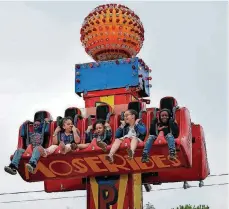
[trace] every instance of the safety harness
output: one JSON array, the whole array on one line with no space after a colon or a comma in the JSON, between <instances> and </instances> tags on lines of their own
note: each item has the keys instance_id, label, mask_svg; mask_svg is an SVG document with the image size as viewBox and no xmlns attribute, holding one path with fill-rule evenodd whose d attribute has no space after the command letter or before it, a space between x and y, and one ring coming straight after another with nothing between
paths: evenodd
<instances>
[{"instance_id":1,"label":"safety harness","mask_svg":"<svg viewBox=\"0 0 229 209\"><path fill-rule=\"evenodd\" d=\"M32 126L33 122L29 121L25 121L22 126L21 135L22 138L26 138L25 142L27 143L24 146L24 148L28 148L26 146L30 144L29 128L31 124ZM41 143L43 146L44 140L45 131L47 123L45 120L42 120L41 123L43 126L42 125L41 138Z\"/></svg>"},{"instance_id":2,"label":"safety harness","mask_svg":"<svg viewBox=\"0 0 229 209\"><path fill-rule=\"evenodd\" d=\"M58 116L56 122L57 120L57 128L58 126L62 127L63 123L63 119L65 119L60 116ZM76 114L74 118L74 124L77 128L78 119L82 119L82 116L78 114ZM61 133L60 131L57 135L58 144L60 143L61 137ZM70 135L70 143L74 143L74 139L73 135Z\"/></svg>"},{"instance_id":3,"label":"safety harness","mask_svg":"<svg viewBox=\"0 0 229 209\"><path fill-rule=\"evenodd\" d=\"M107 113L105 121L105 123L109 123L110 122L110 118L112 114L113 113L108 112L110 113ZM92 117L96 117L94 115L90 115L88 118L88 126L91 126L92 124ZM90 141L92 141L93 137L93 133L91 129L90 131L89 136L90 137ZM104 138L102 139L106 139L107 131L106 133L106 128L105 126L104 134Z\"/></svg>"},{"instance_id":4,"label":"safety harness","mask_svg":"<svg viewBox=\"0 0 229 209\"><path fill-rule=\"evenodd\" d=\"M164 108L161 110L160 111L160 112L165 111L169 112L170 114L169 118L173 118L171 119L175 120L175 116L176 110L180 109L179 108L178 106L174 106L172 110L172 114L171 111L168 109ZM157 111L160 109L156 108L154 110L154 116L152 120L155 120L153 119L157 118ZM158 128L158 124L156 123L155 127L156 135L158 135L160 130ZM159 112L158 120L160 120L160 114ZM172 133L171 127L170 129L170 133Z\"/></svg>"}]
</instances>

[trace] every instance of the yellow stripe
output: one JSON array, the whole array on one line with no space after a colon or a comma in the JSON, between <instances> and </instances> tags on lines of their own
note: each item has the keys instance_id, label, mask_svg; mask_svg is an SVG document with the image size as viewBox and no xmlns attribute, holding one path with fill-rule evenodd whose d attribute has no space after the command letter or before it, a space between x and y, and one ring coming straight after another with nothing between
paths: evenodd
<instances>
[{"instance_id":1,"label":"yellow stripe","mask_svg":"<svg viewBox=\"0 0 229 209\"><path fill-rule=\"evenodd\" d=\"M112 205L110 205L109 209L112 209ZM109 194L106 190L106 195L108 195Z\"/></svg>"},{"instance_id":2,"label":"yellow stripe","mask_svg":"<svg viewBox=\"0 0 229 209\"><path fill-rule=\"evenodd\" d=\"M94 177L91 177L90 179L90 183L92 192L95 205L95 208L98 209L98 185Z\"/></svg>"},{"instance_id":3,"label":"yellow stripe","mask_svg":"<svg viewBox=\"0 0 229 209\"><path fill-rule=\"evenodd\" d=\"M107 103L108 104L113 107L114 105L114 95L110 95L112 96L106 96L100 97L100 101L103 102Z\"/></svg>"},{"instance_id":4,"label":"yellow stripe","mask_svg":"<svg viewBox=\"0 0 229 209\"><path fill-rule=\"evenodd\" d=\"M134 184L134 208L137 209L141 209L142 207L142 185L141 174L133 174Z\"/></svg>"},{"instance_id":5,"label":"yellow stripe","mask_svg":"<svg viewBox=\"0 0 229 209\"><path fill-rule=\"evenodd\" d=\"M137 101L137 100L133 95L131 98L132 101Z\"/></svg>"},{"instance_id":6,"label":"yellow stripe","mask_svg":"<svg viewBox=\"0 0 229 209\"><path fill-rule=\"evenodd\" d=\"M118 200L117 205L117 209L124 209L124 201L126 197L126 191L128 179L128 175L122 175L120 176L119 185ZM90 179L90 183L93 197L95 205L95 208L98 209L98 184L95 179L96 178L92 177ZM135 209L142 209L139 207L135 207ZM111 206L110 206L110 209L114 208ZM108 195L108 192L106 192L106 195ZM141 201L141 196L140 198ZM141 195L141 193L139 194ZM141 178L141 175L140 176ZM134 194L135 196L135 193Z\"/></svg>"},{"instance_id":7,"label":"yellow stripe","mask_svg":"<svg viewBox=\"0 0 229 209\"><path fill-rule=\"evenodd\" d=\"M106 196L109 194L107 190L105 193L106 193ZM112 205L110 205L109 209L112 209Z\"/></svg>"},{"instance_id":8,"label":"yellow stripe","mask_svg":"<svg viewBox=\"0 0 229 209\"><path fill-rule=\"evenodd\" d=\"M123 209L124 207L124 200L126 196L126 188L128 179L128 175L122 175L120 176L119 185L119 191L118 198L117 209Z\"/></svg>"}]
</instances>

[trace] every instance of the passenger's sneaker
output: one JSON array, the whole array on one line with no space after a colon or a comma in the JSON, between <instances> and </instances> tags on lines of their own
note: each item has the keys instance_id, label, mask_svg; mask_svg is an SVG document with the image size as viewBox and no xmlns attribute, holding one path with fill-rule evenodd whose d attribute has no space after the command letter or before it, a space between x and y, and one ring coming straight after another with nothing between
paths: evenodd
<instances>
[{"instance_id":1,"label":"passenger's sneaker","mask_svg":"<svg viewBox=\"0 0 229 209\"><path fill-rule=\"evenodd\" d=\"M4 168L5 172L6 172L12 175L16 175L17 174L17 170L15 166L12 164L8 165L10 166L5 166Z\"/></svg>"},{"instance_id":2,"label":"passenger's sneaker","mask_svg":"<svg viewBox=\"0 0 229 209\"><path fill-rule=\"evenodd\" d=\"M27 170L31 173L34 174L34 171L36 167L37 166L32 163L27 163L26 166Z\"/></svg>"},{"instance_id":3,"label":"passenger's sneaker","mask_svg":"<svg viewBox=\"0 0 229 209\"><path fill-rule=\"evenodd\" d=\"M114 159L112 154L110 154L108 155L104 158L110 162L110 164L112 164L114 163Z\"/></svg>"},{"instance_id":4,"label":"passenger's sneaker","mask_svg":"<svg viewBox=\"0 0 229 209\"><path fill-rule=\"evenodd\" d=\"M134 152L129 148L127 148L127 152L128 156L129 159L133 159L134 155Z\"/></svg>"},{"instance_id":5,"label":"passenger's sneaker","mask_svg":"<svg viewBox=\"0 0 229 209\"><path fill-rule=\"evenodd\" d=\"M61 154L65 154L65 144L62 142L61 141L59 145L60 147L60 152Z\"/></svg>"},{"instance_id":6,"label":"passenger's sneaker","mask_svg":"<svg viewBox=\"0 0 229 209\"><path fill-rule=\"evenodd\" d=\"M175 150L171 150L169 154L169 159L174 161L175 159L176 161L176 151Z\"/></svg>"},{"instance_id":7,"label":"passenger's sneaker","mask_svg":"<svg viewBox=\"0 0 229 209\"><path fill-rule=\"evenodd\" d=\"M72 143L71 146L71 150L73 150L73 151L77 149L78 147L79 146L75 143Z\"/></svg>"},{"instance_id":8,"label":"passenger's sneaker","mask_svg":"<svg viewBox=\"0 0 229 209\"><path fill-rule=\"evenodd\" d=\"M143 152L141 161L142 163L146 163L150 162L149 158L149 154Z\"/></svg>"},{"instance_id":9,"label":"passenger's sneaker","mask_svg":"<svg viewBox=\"0 0 229 209\"><path fill-rule=\"evenodd\" d=\"M101 141L97 141L97 146L100 147L105 153L107 150L107 144Z\"/></svg>"}]
</instances>

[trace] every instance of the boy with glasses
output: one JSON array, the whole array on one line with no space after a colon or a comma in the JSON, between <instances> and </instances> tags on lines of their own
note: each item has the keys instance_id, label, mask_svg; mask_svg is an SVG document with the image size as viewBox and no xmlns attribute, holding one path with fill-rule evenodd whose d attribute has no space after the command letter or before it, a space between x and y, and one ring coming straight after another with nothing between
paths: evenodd
<instances>
[{"instance_id":1,"label":"boy with glasses","mask_svg":"<svg viewBox=\"0 0 229 209\"><path fill-rule=\"evenodd\" d=\"M146 127L138 118L138 114L135 110L129 109L131 110L127 110L124 114L124 121L121 121L121 125L120 126L116 131L116 137L115 141L112 146L110 152L106 157L106 159L111 163L115 162L114 161L113 156L117 151L125 138L129 138L131 141L130 146L127 150L128 155L129 159L133 159L135 150L136 150L137 146L140 141L143 141L146 135Z\"/></svg>"}]
</instances>

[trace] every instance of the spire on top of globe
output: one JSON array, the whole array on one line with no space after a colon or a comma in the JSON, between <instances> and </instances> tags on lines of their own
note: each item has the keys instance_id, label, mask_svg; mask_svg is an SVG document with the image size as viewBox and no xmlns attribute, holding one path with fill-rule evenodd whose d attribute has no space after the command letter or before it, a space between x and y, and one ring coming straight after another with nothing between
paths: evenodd
<instances>
[{"instance_id":1,"label":"spire on top of globe","mask_svg":"<svg viewBox=\"0 0 229 209\"><path fill-rule=\"evenodd\" d=\"M119 59L124 58L128 58L136 56L139 52L143 44L144 38L144 29L139 17L131 10L127 7L119 4L108 4L104 5L101 5L97 7L85 18L80 32L81 35L80 39L85 49L86 53L90 55L95 61L101 61Z\"/></svg>"}]
</instances>

